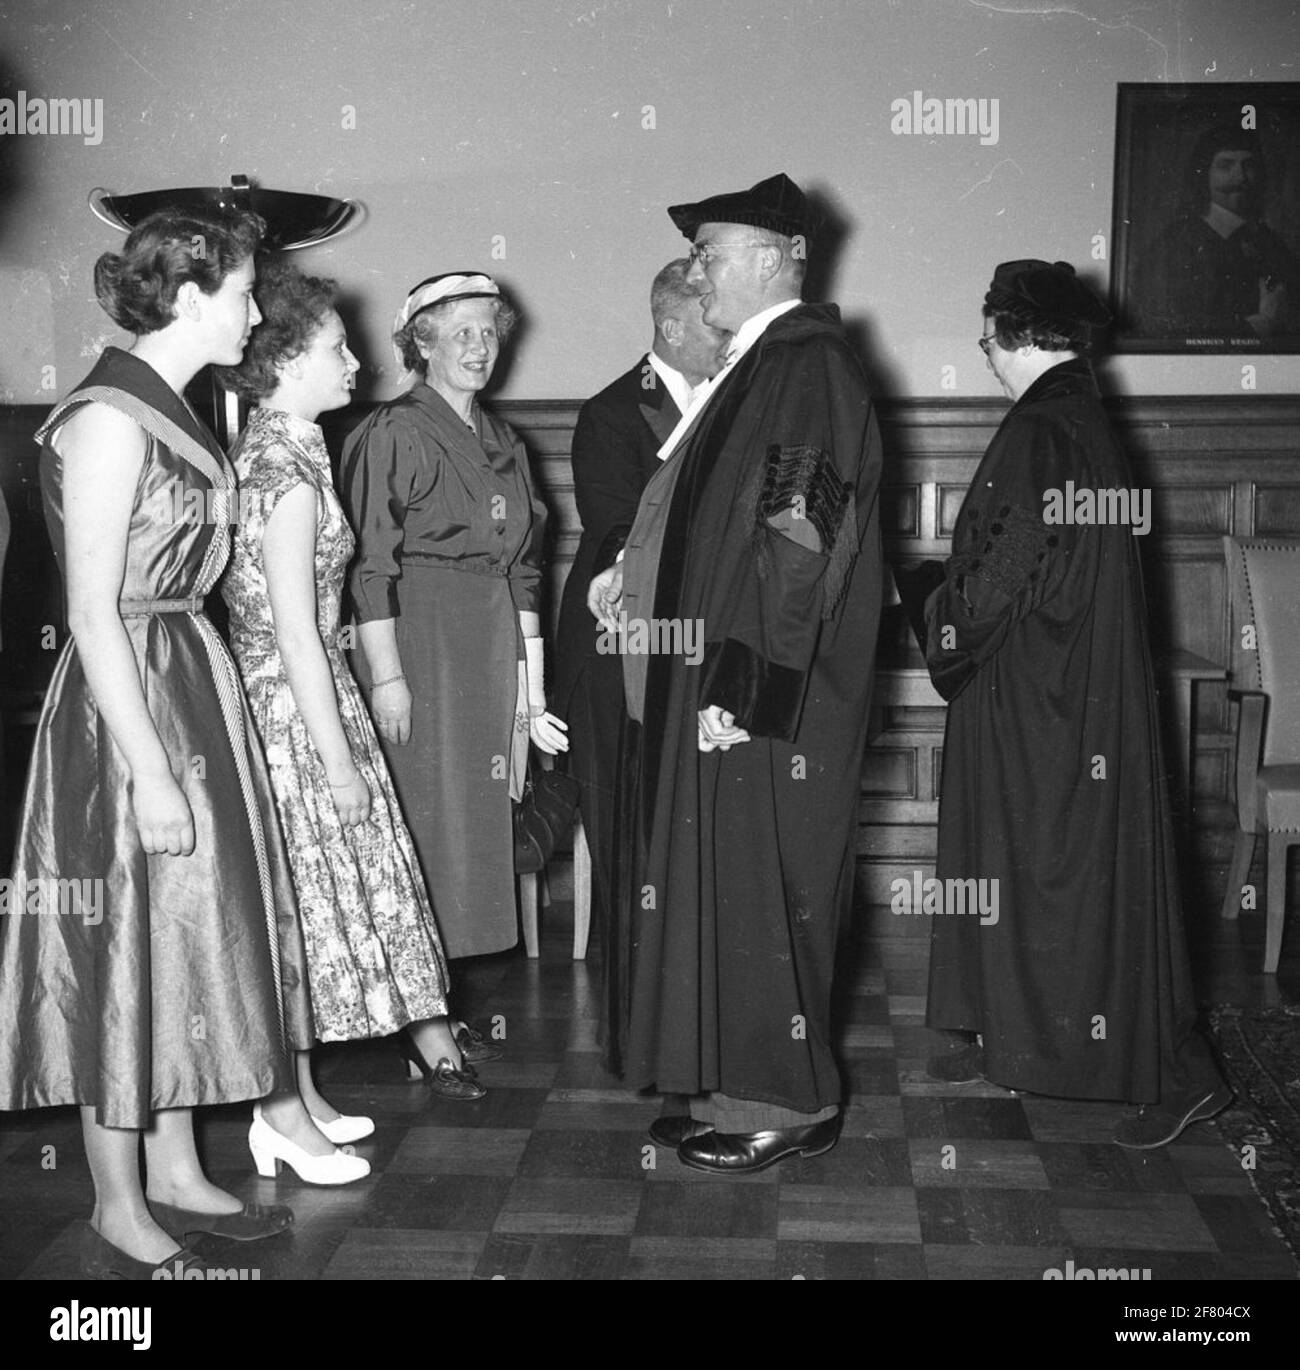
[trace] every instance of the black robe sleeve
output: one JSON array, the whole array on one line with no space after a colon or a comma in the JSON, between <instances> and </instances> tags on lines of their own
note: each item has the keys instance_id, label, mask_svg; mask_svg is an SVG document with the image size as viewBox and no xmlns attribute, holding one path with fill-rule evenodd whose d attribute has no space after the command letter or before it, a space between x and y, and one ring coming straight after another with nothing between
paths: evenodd
<instances>
[{"instance_id":1,"label":"black robe sleeve","mask_svg":"<svg viewBox=\"0 0 1300 1370\"><path fill-rule=\"evenodd\" d=\"M738 416L727 443L748 446L750 475L739 495L737 510L740 533L748 538L746 579L719 631L706 620L704 672L699 706L721 706L750 734L793 741L798 731L809 669L825 621L833 618L856 559L866 512L860 505L875 498L880 462L879 441L864 378L857 360L843 342L824 339L798 346L776 345L762 362L750 390L763 399L758 413Z\"/></svg>"},{"instance_id":2,"label":"black robe sleeve","mask_svg":"<svg viewBox=\"0 0 1300 1370\"><path fill-rule=\"evenodd\" d=\"M1012 626L1026 615L1047 606L1061 591L1077 541L1078 528L1069 524L1049 524L1045 519L1048 491L1065 491L1067 481L1081 479L1087 463L1066 426L1051 419L1010 414L979 470L961 511L943 581L927 600L927 662L935 688L947 700L953 700L1001 646Z\"/></svg>"}]
</instances>

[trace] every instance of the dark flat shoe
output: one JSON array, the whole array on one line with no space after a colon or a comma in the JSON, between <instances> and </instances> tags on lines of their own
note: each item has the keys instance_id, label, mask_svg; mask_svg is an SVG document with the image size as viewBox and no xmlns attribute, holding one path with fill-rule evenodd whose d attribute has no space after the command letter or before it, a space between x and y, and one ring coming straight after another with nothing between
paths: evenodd
<instances>
[{"instance_id":1,"label":"dark flat shoe","mask_svg":"<svg viewBox=\"0 0 1300 1370\"><path fill-rule=\"evenodd\" d=\"M803 1127L769 1130L743 1134L727 1134L714 1131L685 1140L678 1149L679 1160L695 1169L724 1175L754 1173L792 1156L812 1157L826 1153L837 1144L843 1115L837 1114L829 1120Z\"/></svg>"},{"instance_id":2,"label":"dark flat shoe","mask_svg":"<svg viewBox=\"0 0 1300 1370\"><path fill-rule=\"evenodd\" d=\"M1233 1102L1233 1092L1225 1085L1216 1089L1199 1091L1167 1105L1142 1106L1136 1115L1121 1120L1114 1133L1115 1144L1130 1149L1155 1149L1173 1141L1189 1126L1196 1122L1211 1119Z\"/></svg>"},{"instance_id":3,"label":"dark flat shoe","mask_svg":"<svg viewBox=\"0 0 1300 1370\"><path fill-rule=\"evenodd\" d=\"M467 1023L462 1023L455 1036L455 1040L464 1061L473 1064L497 1060L503 1056L504 1048L486 1037Z\"/></svg>"},{"instance_id":4,"label":"dark flat shoe","mask_svg":"<svg viewBox=\"0 0 1300 1370\"><path fill-rule=\"evenodd\" d=\"M957 1051L933 1058L927 1063L927 1073L931 1078L948 1083L957 1084L973 1083L984 1080L984 1055L981 1045L972 1043Z\"/></svg>"},{"instance_id":5,"label":"dark flat shoe","mask_svg":"<svg viewBox=\"0 0 1300 1370\"><path fill-rule=\"evenodd\" d=\"M294 1222L293 1210L283 1205L264 1205L251 1201L246 1202L242 1210L232 1214L208 1214L179 1208L150 1200L149 1207L160 1227L182 1242L193 1233L205 1233L238 1241L253 1241L276 1235L288 1229Z\"/></svg>"},{"instance_id":6,"label":"dark flat shoe","mask_svg":"<svg viewBox=\"0 0 1300 1370\"><path fill-rule=\"evenodd\" d=\"M79 1253L79 1267L82 1278L94 1280L117 1280L152 1281L161 1275L166 1278L183 1278L188 1271L203 1271L207 1268L196 1253L183 1245L157 1265L135 1259L109 1242L87 1222L82 1232Z\"/></svg>"},{"instance_id":7,"label":"dark flat shoe","mask_svg":"<svg viewBox=\"0 0 1300 1370\"><path fill-rule=\"evenodd\" d=\"M676 1149L686 1140L709 1133L715 1130L712 1125L685 1115L665 1115L657 1119L649 1126L648 1134L653 1142L660 1146Z\"/></svg>"}]
</instances>

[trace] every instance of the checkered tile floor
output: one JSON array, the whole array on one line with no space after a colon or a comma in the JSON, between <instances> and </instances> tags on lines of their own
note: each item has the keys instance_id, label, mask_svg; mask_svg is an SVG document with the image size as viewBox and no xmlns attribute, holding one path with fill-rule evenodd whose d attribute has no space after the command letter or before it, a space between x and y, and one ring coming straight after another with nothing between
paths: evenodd
<instances>
[{"instance_id":1,"label":"checkered tile floor","mask_svg":"<svg viewBox=\"0 0 1300 1370\"><path fill-rule=\"evenodd\" d=\"M840 1144L823 1158L788 1162L747 1179L724 1180L694 1172L648 1142L644 1129L661 1109L657 1097L631 1095L603 1071L594 1038L598 964L569 961L563 920L544 938L541 960L499 956L461 969L460 1006L478 1025L505 1016L506 1059L479 1067L490 1093L476 1104L431 1101L421 1084L408 1084L392 1043L349 1044L323 1050L318 1077L338 1108L374 1115L378 1133L358 1148L374 1165L368 1180L339 1190L308 1187L287 1171L274 1183L254 1176L245 1143L247 1105L200 1110L198 1133L211 1175L240 1196L292 1204L297 1221L291 1234L248 1246L206 1239L203 1250L213 1264L258 1267L262 1279L615 1279L860 1278L1040 1280L1049 1267L1150 1268L1152 1279L1296 1279L1297 1269L1235 1157L1210 1123L1195 1126L1174 1146L1152 1153L1129 1153L1110 1143L1117 1107L1013 1096L991 1085L938 1085L923 1072L936 1040L924 1027L924 947L861 948L845 977L843 1057L852 1095ZM0 1279L74 1277L77 1228L93 1202L75 1113L69 1109L0 1117Z\"/></svg>"}]
</instances>

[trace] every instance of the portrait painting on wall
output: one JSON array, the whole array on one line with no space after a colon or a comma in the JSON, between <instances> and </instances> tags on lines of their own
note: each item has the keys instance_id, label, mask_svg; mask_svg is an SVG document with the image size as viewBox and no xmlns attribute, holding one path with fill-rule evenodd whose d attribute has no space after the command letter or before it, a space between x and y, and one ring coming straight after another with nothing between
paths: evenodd
<instances>
[{"instance_id":1,"label":"portrait painting on wall","mask_svg":"<svg viewBox=\"0 0 1300 1370\"><path fill-rule=\"evenodd\" d=\"M1112 305L1115 313L1114 346L1122 351L1186 353L1300 352L1300 82L1208 83L1119 84L1118 91L1112 244Z\"/></svg>"}]
</instances>

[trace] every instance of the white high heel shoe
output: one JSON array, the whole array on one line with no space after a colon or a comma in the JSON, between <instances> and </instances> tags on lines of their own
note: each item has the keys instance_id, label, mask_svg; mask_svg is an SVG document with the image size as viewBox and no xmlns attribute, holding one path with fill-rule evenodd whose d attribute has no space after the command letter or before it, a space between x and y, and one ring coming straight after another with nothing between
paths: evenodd
<instances>
[{"instance_id":1,"label":"white high heel shoe","mask_svg":"<svg viewBox=\"0 0 1300 1370\"><path fill-rule=\"evenodd\" d=\"M364 1158L338 1150L325 1157L313 1156L275 1130L263 1119L260 1104L254 1107L248 1142L257 1173L264 1178L275 1178L282 1163L287 1163L304 1182L320 1185L342 1185L362 1179L370 1173L370 1164Z\"/></svg>"},{"instance_id":2,"label":"white high heel shoe","mask_svg":"<svg viewBox=\"0 0 1300 1370\"><path fill-rule=\"evenodd\" d=\"M325 1121L311 1114L313 1122L317 1128L326 1138L337 1146L358 1141L370 1136L376 1131L373 1119L363 1115L343 1115L332 1121Z\"/></svg>"}]
</instances>

